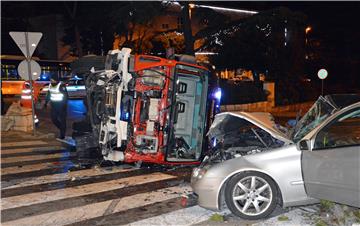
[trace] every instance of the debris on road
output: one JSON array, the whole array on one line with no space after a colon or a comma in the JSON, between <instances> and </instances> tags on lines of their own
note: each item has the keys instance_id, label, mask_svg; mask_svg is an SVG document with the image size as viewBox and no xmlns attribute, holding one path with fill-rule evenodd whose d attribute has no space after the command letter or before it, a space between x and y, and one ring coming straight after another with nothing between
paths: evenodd
<instances>
[{"instance_id":1,"label":"debris on road","mask_svg":"<svg viewBox=\"0 0 360 226\"><path fill-rule=\"evenodd\" d=\"M188 207L193 206L197 204L197 200L195 196L191 194L184 194L183 196L182 194L181 201L181 206L185 208L186 207Z\"/></svg>"},{"instance_id":2,"label":"debris on road","mask_svg":"<svg viewBox=\"0 0 360 226\"><path fill-rule=\"evenodd\" d=\"M279 216L278 219L278 221L289 221L290 220L289 217L285 216Z\"/></svg>"},{"instance_id":3,"label":"debris on road","mask_svg":"<svg viewBox=\"0 0 360 226\"><path fill-rule=\"evenodd\" d=\"M224 220L224 216L220 214L216 213L214 214L210 217L210 221L221 222L225 221Z\"/></svg>"}]
</instances>

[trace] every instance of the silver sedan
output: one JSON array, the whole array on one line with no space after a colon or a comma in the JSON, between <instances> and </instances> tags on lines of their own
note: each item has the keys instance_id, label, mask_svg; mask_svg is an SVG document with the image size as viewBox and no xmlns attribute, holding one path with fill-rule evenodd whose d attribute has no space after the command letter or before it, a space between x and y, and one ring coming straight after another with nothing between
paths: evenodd
<instances>
[{"instance_id":1,"label":"silver sedan","mask_svg":"<svg viewBox=\"0 0 360 226\"><path fill-rule=\"evenodd\" d=\"M340 99L329 96L320 98L288 134L284 133L273 121L270 115L266 113L222 113L216 116L215 120L210 129L208 135L213 145L211 153L205 157L200 167L194 169L191 182L194 192L198 197L198 204L205 208L216 210L228 207L236 215L245 219L258 219L266 217L272 213L277 205L285 207L315 203L320 199L324 199L360 208L360 96L350 95L347 99L347 106L335 101Z\"/></svg>"}]
</instances>

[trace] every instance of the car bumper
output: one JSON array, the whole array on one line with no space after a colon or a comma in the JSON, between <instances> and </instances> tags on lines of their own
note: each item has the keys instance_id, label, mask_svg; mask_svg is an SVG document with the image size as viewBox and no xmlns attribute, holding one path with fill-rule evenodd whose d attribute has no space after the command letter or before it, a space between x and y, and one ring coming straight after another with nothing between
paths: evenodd
<instances>
[{"instance_id":1,"label":"car bumper","mask_svg":"<svg viewBox=\"0 0 360 226\"><path fill-rule=\"evenodd\" d=\"M203 179L195 180L197 179L192 179L191 186L193 190L198 199L198 205L204 208L208 209L215 210L215 211L220 210L219 193L221 185L223 179L221 178L201 178Z\"/></svg>"}]
</instances>

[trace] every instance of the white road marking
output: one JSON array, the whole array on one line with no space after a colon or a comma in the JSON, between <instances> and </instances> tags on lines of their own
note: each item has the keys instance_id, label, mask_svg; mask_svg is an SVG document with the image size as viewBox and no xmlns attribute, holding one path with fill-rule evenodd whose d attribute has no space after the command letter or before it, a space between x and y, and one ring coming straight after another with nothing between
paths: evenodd
<instances>
[{"instance_id":1,"label":"white road marking","mask_svg":"<svg viewBox=\"0 0 360 226\"><path fill-rule=\"evenodd\" d=\"M1 174L3 175L20 173L36 171L46 169L58 168L62 168L65 166L73 166L74 164L70 161L65 161L61 162L55 162L58 164L50 163L42 163L29 165L25 165L21 167L16 166L12 167L8 167L4 168L1 169Z\"/></svg>"},{"instance_id":2,"label":"white road marking","mask_svg":"<svg viewBox=\"0 0 360 226\"><path fill-rule=\"evenodd\" d=\"M20 166L21 164L21 162L24 161L40 160L44 160L54 158L58 158L67 157L76 156L76 153L72 152L65 152L63 153L52 154L42 155L22 156L16 157L3 158L1 159L1 163L16 163L18 162Z\"/></svg>"},{"instance_id":3,"label":"white road marking","mask_svg":"<svg viewBox=\"0 0 360 226\"><path fill-rule=\"evenodd\" d=\"M2 210L23 206L28 206L34 204L42 203L52 201L68 198L86 195L89 194L102 192L126 187L136 185L168 179L174 178L176 177L171 175L160 173L153 173L151 174L118 179L104 182L101 182L78 186L55 190L51 191L47 191L22 195L2 198L2 204L1 206Z\"/></svg>"},{"instance_id":4,"label":"white road marking","mask_svg":"<svg viewBox=\"0 0 360 226\"><path fill-rule=\"evenodd\" d=\"M27 141L13 142L9 142L1 143L1 147L2 149L8 147L22 146L37 145L42 145L47 144L46 142L39 140L36 140L32 141Z\"/></svg>"},{"instance_id":5,"label":"white road marking","mask_svg":"<svg viewBox=\"0 0 360 226\"><path fill-rule=\"evenodd\" d=\"M59 146L54 146L50 147L50 146L48 147L33 147L23 148L7 149L3 149L1 150L1 154L8 154L21 153L32 152L43 151L60 150L66 150L63 147Z\"/></svg>"},{"instance_id":6,"label":"white road marking","mask_svg":"<svg viewBox=\"0 0 360 226\"><path fill-rule=\"evenodd\" d=\"M84 178L92 176L105 175L107 174L119 172L120 173L130 171L135 169L126 169L118 167L114 167L110 170L106 170L105 168L95 168L87 169L76 171L72 171L59 174L54 174L35 177L31 177L19 179L11 180L12 185L8 186L6 186L6 189L1 189L4 190L14 188L22 187L24 186L44 184L56 182L65 181L73 178L78 179ZM69 161L68 161L65 164L69 165L73 163Z\"/></svg>"},{"instance_id":7,"label":"white road marking","mask_svg":"<svg viewBox=\"0 0 360 226\"><path fill-rule=\"evenodd\" d=\"M19 226L36 225L42 226L51 225L62 225L74 223L85 220L106 215L111 214L130 209L140 207L146 205L164 201L174 198L180 197L184 192L187 192L192 189L188 186L179 187L177 186L144 193L137 194L135 195L129 196L116 200L111 200L87 205L44 214L22 218L17 220L2 223L3 226L10 226L15 225ZM109 206L115 202L116 204L111 212L108 212Z\"/></svg>"}]
</instances>

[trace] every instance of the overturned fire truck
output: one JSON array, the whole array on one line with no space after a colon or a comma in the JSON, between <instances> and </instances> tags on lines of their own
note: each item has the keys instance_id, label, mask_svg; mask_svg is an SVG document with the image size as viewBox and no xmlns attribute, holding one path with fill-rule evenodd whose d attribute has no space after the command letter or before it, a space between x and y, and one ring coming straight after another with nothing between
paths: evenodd
<instances>
[{"instance_id":1,"label":"overturned fire truck","mask_svg":"<svg viewBox=\"0 0 360 226\"><path fill-rule=\"evenodd\" d=\"M221 98L221 90L215 85L209 84L210 70L196 64L194 57L182 55L175 60L146 55L131 55L131 49L125 48L121 50L113 50L109 52L105 62L105 70L98 70L92 69L86 80L87 104L87 121L79 122L73 125L73 137L76 144L76 148L79 153L83 151L100 151L105 160L127 162L144 162L160 164L198 164L204 155L203 151L207 145L205 136L208 125L219 107L219 102Z\"/></svg>"}]
</instances>

